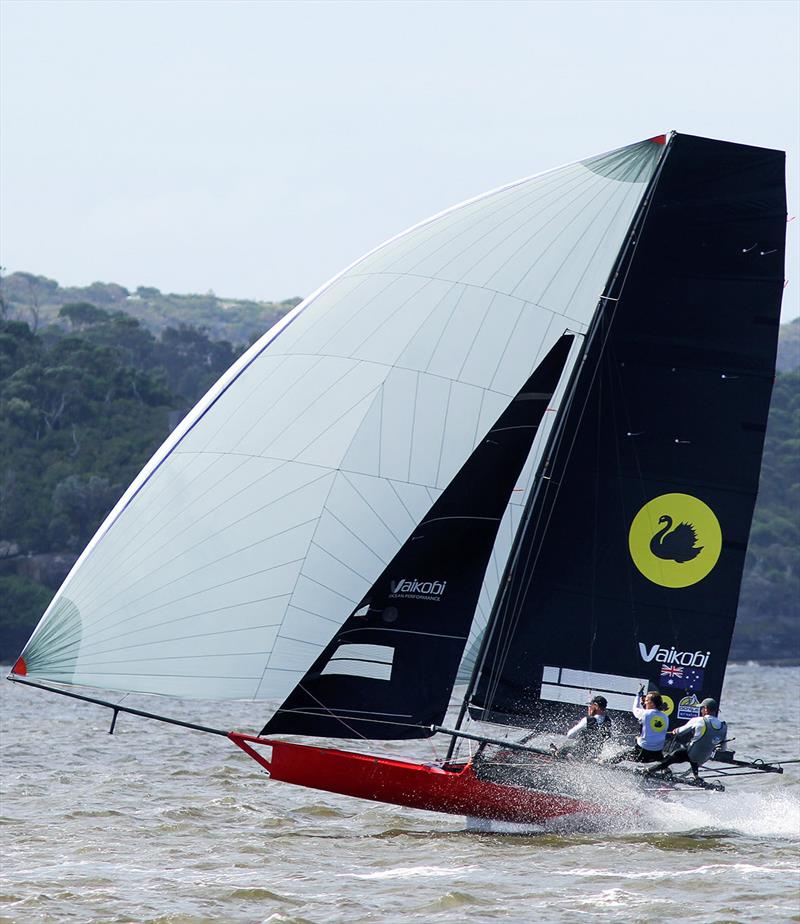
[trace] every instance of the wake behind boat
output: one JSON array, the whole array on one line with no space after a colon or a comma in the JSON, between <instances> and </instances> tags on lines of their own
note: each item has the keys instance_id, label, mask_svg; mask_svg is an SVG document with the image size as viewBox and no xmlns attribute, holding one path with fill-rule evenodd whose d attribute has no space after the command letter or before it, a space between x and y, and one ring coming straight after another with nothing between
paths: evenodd
<instances>
[{"instance_id":1,"label":"wake behind boat","mask_svg":"<svg viewBox=\"0 0 800 924\"><path fill-rule=\"evenodd\" d=\"M51 683L179 696L280 701L258 736L212 729L77 694L110 707L225 735L277 780L357 797L511 823L540 823L613 811L597 791L630 787L658 793L698 787L694 780L566 759L522 740L565 731L601 695L621 746L637 732L629 701L640 689L661 691L663 733L699 716L703 698L720 699L756 492L774 370L782 287L786 211L782 153L672 133L587 159L481 196L413 228L359 260L278 323L218 382L154 456L105 521L56 595L14 667L11 678L65 693ZM452 743L445 760L430 764L286 741L291 735L371 741L446 737ZM739 761L722 740L712 772L781 770L755 761ZM454 728L442 726L458 681L467 682Z\"/></svg>"}]
</instances>

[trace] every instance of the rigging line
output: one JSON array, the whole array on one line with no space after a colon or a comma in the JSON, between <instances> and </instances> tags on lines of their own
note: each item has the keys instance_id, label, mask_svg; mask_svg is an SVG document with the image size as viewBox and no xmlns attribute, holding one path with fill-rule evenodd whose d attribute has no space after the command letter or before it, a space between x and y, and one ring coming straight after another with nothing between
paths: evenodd
<instances>
[{"instance_id":1,"label":"rigging line","mask_svg":"<svg viewBox=\"0 0 800 924\"><path fill-rule=\"evenodd\" d=\"M515 550L514 546L515 536L513 532L513 509L510 520L511 536L511 546L491 608L481 635L478 649L456 722L456 727L460 728L468 709L468 705L474 692L478 678L483 672L495 626L498 632L502 632L504 615L498 616L502 609L502 601L508 585L514 564ZM529 516L532 508L530 503L523 509L522 520L517 528L517 538L526 525L526 512ZM545 446L539 465L540 470L546 466L548 446ZM446 759L451 759L456 747L456 739L451 740ZM569 375L575 375L575 363Z\"/></svg>"},{"instance_id":2,"label":"rigging line","mask_svg":"<svg viewBox=\"0 0 800 924\"><path fill-rule=\"evenodd\" d=\"M587 395L580 413L569 449L562 468L566 467L571 456L575 441L584 416L589 396L599 368L602 356L608 340L616 313L618 301L621 296L632 265L639 230L645 222L651 206L653 193L661 174L666 158L666 151L643 197L639 215L634 218L629 231L625 248L625 253L618 262L617 266L610 279L606 291L612 292L624 265L624 273L618 289L618 297L617 302L606 302L597 315L598 322L595 329L595 333L604 325L606 313L609 313L608 305L612 305L605 335L600 347L600 351L588 386ZM522 590L527 594L539 554L542 542L550 521L560 489L560 480L555 492L549 515L537 548L536 558L529 570L531 553L528 557L523 575L528 574L528 582L522 582L515 604L518 610L520 600L523 595ZM508 656L511 640L519 619L519 612L513 621L512 626L504 649L502 653L501 663L505 663ZM560 442L552 456L554 460L554 469L560 450ZM493 693L494 697L500 674L494 686ZM584 359L589 353L588 343L584 355ZM589 339L594 340L594 334Z\"/></svg>"},{"instance_id":3,"label":"rigging line","mask_svg":"<svg viewBox=\"0 0 800 924\"><path fill-rule=\"evenodd\" d=\"M358 738L365 741L369 740L366 736L356 729L352 728L344 719L333 714L329 708L304 686L301 679L296 688L301 690L321 707L332 718L338 720L341 724ZM302 712L299 710L287 710L290 712ZM276 715L282 710L279 708ZM370 721L368 720L360 720L363 721Z\"/></svg>"},{"instance_id":4,"label":"rigging line","mask_svg":"<svg viewBox=\"0 0 800 924\"><path fill-rule=\"evenodd\" d=\"M318 719L327 717L340 722L346 728L355 736L365 741L382 740L369 738L362 733L348 725L344 718L331 712L324 704L320 704L320 711L311 711L310 707L305 709L297 708L279 708L274 715L281 713L285 715L303 715ZM347 714L346 718L356 722L389 725L400 727L422 729L429 731L432 726L419 723L405 722L383 718L372 719L365 716ZM377 715L382 715L382 713L373 713ZM303 688L305 693L309 692Z\"/></svg>"},{"instance_id":5,"label":"rigging line","mask_svg":"<svg viewBox=\"0 0 800 924\"><path fill-rule=\"evenodd\" d=\"M526 557L513 562L513 567L518 567L521 560L523 576L529 566L535 548L539 548L549 524L549 518L541 525L544 520L549 496L552 491L553 482L543 473L555 470L565 431L564 423L556 434L552 446L546 446L540 466L541 478L537 483L542 494L542 501L534 513L533 508L533 494L529 502L531 506L528 516L531 536L540 537L536 542L530 543ZM495 696L501 672L500 665L504 664L508 656L516 628L517 619L508 616L518 610L527 589L523 584L516 589L514 598L506 600L502 614L499 618L498 640L491 667L493 674L487 693L487 703L491 703ZM573 401L576 391L570 388L564 405L561 420L566 421L571 411ZM573 366L572 374L577 377L581 374L583 360L579 358ZM520 525L520 529L528 529L528 522ZM543 479L548 479L542 488Z\"/></svg>"},{"instance_id":6,"label":"rigging line","mask_svg":"<svg viewBox=\"0 0 800 924\"><path fill-rule=\"evenodd\" d=\"M561 400L560 408L562 425L551 433L552 443L545 443L542 451L538 470L534 479L533 491L523 514L523 521L519 527L516 536L521 537L521 529L530 530L530 534L535 536L539 533L552 483L544 472L553 470L560 448L564 428L563 421L567 420L570 414L575 391L568 385ZM519 588L515 597L506 599L504 608L498 619L498 639L491 663L491 672L495 672L499 663L503 663L513 640L514 624L507 616L518 606L523 595ZM570 371L570 378L573 382L581 372L582 360L578 356ZM533 495L538 490L542 493L542 502L534 511ZM499 676L499 672L495 674L497 680L494 684L490 683L488 692L494 697ZM507 562L506 573L512 567L516 567L521 559L512 560L511 556ZM536 543L532 543L529 547L527 560L523 562L523 570L527 565ZM500 589L509 592L505 583ZM542 480L548 479L542 489ZM512 554L515 549L512 543Z\"/></svg>"},{"instance_id":7,"label":"rigging line","mask_svg":"<svg viewBox=\"0 0 800 924\"><path fill-rule=\"evenodd\" d=\"M632 266L639 232L644 226L650 210L655 192L670 150L674 135L670 137L660 161L643 195L638 212L631 223L626 242L607 283L604 294L610 294L616 289L618 299L622 295ZM559 417L564 422L571 411L572 404L583 369L583 363L589 355L589 348L605 320L608 306L612 306L608 329L599 350L601 355L609 336L618 303L601 299L593 324L585 340L585 348L569 396L568 407ZM499 665L506 662L510 648L510 641L516 629L520 616L519 610L505 630L507 641L504 646L500 640L493 660L494 678L490 680L484 710L489 710L496 694L501 672ZM541 549L541 542L550 522L560 488L560 482L556 487L555 496L531 567L532 547L529 553L523 571L523 576L528 575L527 582L522 581L527 592ZM553 452L547 456L554 458L554 468L560 452L564 431L563 425L553 442ZM571 455L588 399L588 391L567 454L566 463ZM590 391L599 365L599 357L588 385ZM529 499L528 506L532 507L538 498L536 490ZM542 510L547 500L549 481L542 500ZM496 618L501 625L506 619L505 615ZM478 674L484 670L482 662L477 669ZM543 473L546 468L546 459L539 472ZM527 524L522 524L521 529L527 529ZM505 602L504 610L508 611L509 607ZM537 487L542 483L539 478Z\"/></svg>"},{"instance_id":8,"label":"rigging line","mask_svg":"<svg viewBox=\"0 0 800 924\"><path fill-rule=\"evenodd\" d=\"M19 678L10 674L6 679L12 682L44 690L56 694L102 706L116 711L139 716L190 729L220 736L228 737L229 731L175 719L146 711L124 706L104 700L52 687L32 681Z\"/></svg>"},{"instance_id":9,"label":"rigging line","mask_svg":"<svg viewBox=\"0 0 800 924\"><path fill-rule=\"evenodd\" d=\"M594 672L594 651L598 628L596 591L597 579L599 516L600 476L600 466L602 442L601 435L603 431L602 418L604 405L603 398L603 376L602 371L598 380L597 409L597 421L595 455L593 538L591 554L591 572L590 619L589 660L589 671Z\"/></svg>"}]
</instances>

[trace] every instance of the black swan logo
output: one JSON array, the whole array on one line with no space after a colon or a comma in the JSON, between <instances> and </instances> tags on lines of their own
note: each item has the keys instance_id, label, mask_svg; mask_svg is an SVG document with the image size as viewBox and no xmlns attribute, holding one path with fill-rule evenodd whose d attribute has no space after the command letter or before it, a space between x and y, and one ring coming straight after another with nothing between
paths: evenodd
<instances>
[{"instance_id":1,"label":"black swan logo","mask_svg":"<svg viewBox=\"0 0 800 924\"><path fill-rule=\"evenodd\" d=\"M664 515L659 518L658 522L665 524L652 538L650 542L650 550L653 555L663 560L671 560L682 563L695 559L703 549L703 547L696 547L697 539L695 528L689 523L681 522L673 529L673 521L671 517Z\"/></svg>"}]
</instances>

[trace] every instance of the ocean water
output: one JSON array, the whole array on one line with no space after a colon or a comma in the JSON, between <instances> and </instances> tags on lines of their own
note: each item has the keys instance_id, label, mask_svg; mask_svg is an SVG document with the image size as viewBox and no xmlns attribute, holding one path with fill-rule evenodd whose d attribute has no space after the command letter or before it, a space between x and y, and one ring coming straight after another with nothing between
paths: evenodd
<instances>
[{"instance_id":1,"label":"ocean water","mask_svg":"<svg viewBox=\"0 0 800 924\"><path fill-rule=\"evenodd\" d=\"M364 802L269 781L256 764L226 740L121 714L114 737L108 735L110 711L0 680L2 871L0 877L0 922L158 922L162 924L198 924L202 922L464 922L654 922L800 922L800 764L788 766L784 775L733 778L724 794L693 792L674 802L622 794L606 828L594 833L475 834L466 830L464 819ZM800 668L734 665L729 670L722 704L739 756L800 757ZM207 724L253 730L263 718L259 704L201 704L183 713ZM444 744L427 742L393 748L394 752L429 758L441 753ZM165 701L129 696L124 703L158 711Z\"/></svg>"}]
</instances>

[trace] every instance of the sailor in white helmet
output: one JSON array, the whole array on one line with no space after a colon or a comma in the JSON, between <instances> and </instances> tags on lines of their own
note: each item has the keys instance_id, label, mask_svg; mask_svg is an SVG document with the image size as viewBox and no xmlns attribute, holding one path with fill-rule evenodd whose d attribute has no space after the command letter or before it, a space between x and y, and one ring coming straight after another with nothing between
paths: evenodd
<instances>
[{"instance_id":1,"label":"sailor in white helmet","mask_svg":"<svg viewBox=\"0 0 800 924\"><path fill-rule=\"evenodd\" d=\"M689 762L694 778L698 779L698 768L713 755L717 748L723 744L727 735L727 724L718 718L718 705L715 699L707 698L700 703L700 715L692 719L679 728L669 733L681 745L657 765L647 769L648 774L659 771L678 763Z\"/></svg>"}]
</instances>

